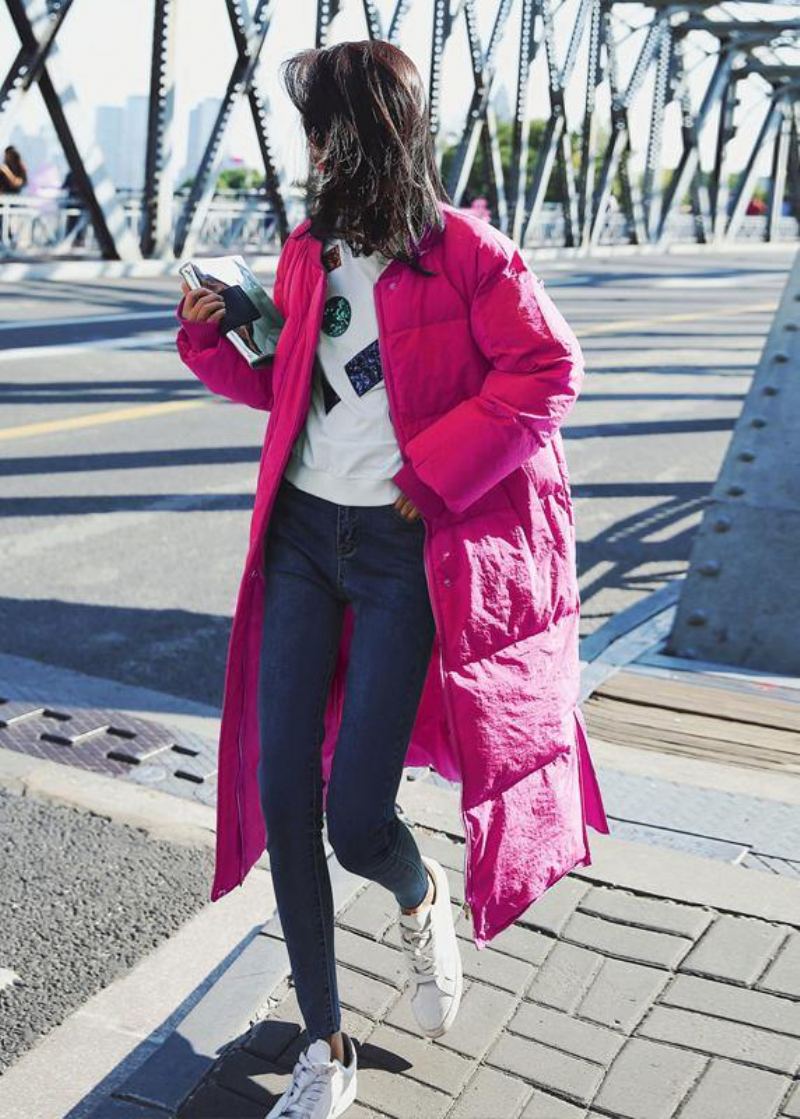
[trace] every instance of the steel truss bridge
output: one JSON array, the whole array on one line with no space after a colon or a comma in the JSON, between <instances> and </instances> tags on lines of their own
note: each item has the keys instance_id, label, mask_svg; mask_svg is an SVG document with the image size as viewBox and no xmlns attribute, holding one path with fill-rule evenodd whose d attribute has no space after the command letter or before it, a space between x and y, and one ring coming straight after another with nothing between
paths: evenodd
<instances>
[{"instance_id":1,"label":"steel truss bridge","mask_svg":"<svg viewBox=\"0 0 800 1119\"><path fill-rule=\"evenodd\" d=\"M441 97L446 49L454 37L466 34L473 86L445 183L456 205L462 201L479 152L488 175L492 221L523 245L549 241L587 250L607 241L659 246L676 237L711 245L754 234L766 240L797 236L800 217L800 65L793 63L800 45L800 20L782 20L764 3L765 19L744 18L754 4L659 0L496 0L488 42L481 41L476 0L426 0L424 11L430 22L428 59L415 59L427 75L431 125L442 157ZM226 240L220 226L243 242L248 221L279 244L299 217L297 198L271 138L271 109L260 83L259 64L279 0L224 0L237 54L190 191L176 195L170 148L176 72L175 28L178 0L154 0L144 191L133 203L115 189L77 99L58 42L60 29L79 0L4 0L20 45L0 88L0 122L9 129L16 109L37 85L74 178L80 211L39 242L38 250L58 255L68 252L82 231L103 258L130 261L146 258L171 259ZM216 190L231 114L241 99L247 102L257 138L266 183L255 200L228 208ZM742 82L751 83L763 96L763 115L742 170L730 185L729 154L740 130L739 96ZM387 24L374 0L362 0L364 37L383 38L402 46L403 30L423 0L396 0ZM513 94L510 159L502 160L495 95L500 82ZM664 158L665 124L674 104L680 115L681 153L677 166L667 171ZM316 0L315 44L329 44L341 0ZM690 94L691 51L698 46L715 60L699 101ZM755 218L748 213L765 151L770 153L771 169L765 213ZM550 105L542 133L531 151L530 104ZM5 231L24 221L27 203L15 197L5 204ZM620 44L635 33L638 40L635 61L623 74ZM632 106L648 95L647 129L632 127ZM568 120L567 105L580 78L580 120ZM499 56L511 39L517 68L501 72ZM556 36L557 20L570 12L569 34ZM536 74L546 75L546 88L533 88Z\"/></svg>"}]
</instances>

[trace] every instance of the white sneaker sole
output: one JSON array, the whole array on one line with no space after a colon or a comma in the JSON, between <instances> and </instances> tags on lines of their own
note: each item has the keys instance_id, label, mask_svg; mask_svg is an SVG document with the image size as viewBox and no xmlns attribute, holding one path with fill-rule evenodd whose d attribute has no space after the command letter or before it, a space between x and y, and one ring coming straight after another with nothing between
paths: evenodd
<instances>
[{"instance_id":1,"label":"white sneaker sole","mask_svg":"<svg viewBox=\"0 0 800 1119\"><path fill-rule=\"evenodd\" d=\"M441 1025L438 1029L431 1031L420 1028L426 1037L435 1038L444 1035L452 1026L460 1006L463 988L463 973L462 962L460 956L460 952L457 952L457 961L456 990L451 1005Z\"/></svg>"},{"instance_id":2,"label":"white sneaker sole","mask_svg":"<svg viewBox=\"0 0 800 1119\"><path fill-rule=\"evenodd\" d=\"M336 1105L335 1109L329 1119L337 1119L355 1102L357 1085L357 1071L350 1081L345 1092Z\"/></svg>"}]
</instances>

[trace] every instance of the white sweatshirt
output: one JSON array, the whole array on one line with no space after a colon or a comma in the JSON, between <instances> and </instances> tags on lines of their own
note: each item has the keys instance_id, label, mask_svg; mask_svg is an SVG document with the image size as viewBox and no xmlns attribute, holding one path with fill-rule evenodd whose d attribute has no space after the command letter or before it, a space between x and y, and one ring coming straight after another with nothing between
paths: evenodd
<instances>
[{"instance_id":1,"label":"white sweatshirt","mask_svg":"<svg viewBox=\"0 0 800 1119\"><path fill-rule=\"evenodd\" d=\"M389 414L378 344L378 332L373 289L375 281L390 260L381 254L354 256L345 240L334 238L324 242L322 259L327 272L326 299L317 352L323 374L315 373L307 419L294 444L284 475L297 487L339 504L372 505L393 503L401 491L391 478L403 464Z\"/></svg>"}]
</instances>

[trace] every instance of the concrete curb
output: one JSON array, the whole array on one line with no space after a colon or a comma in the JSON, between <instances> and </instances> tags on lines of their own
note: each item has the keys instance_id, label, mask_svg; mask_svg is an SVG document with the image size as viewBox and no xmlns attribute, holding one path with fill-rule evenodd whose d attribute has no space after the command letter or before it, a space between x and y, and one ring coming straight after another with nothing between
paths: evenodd
<instances>
[{"instance_id":1,"label":"concrete curb","mask_svg":"<svg viewBox=\"0 0 800 1119\"><path fill-rule=\"evenodd\" d=\"M175 1114L216 1062L222 1052L237 1044L256 1022L262 1019L282 996L274 993L292 973L278 914L274 913L193 1009L184 1017L156 1051L123 1081L114 1092L115 1099L130 1101L152 1110L154 1115ZM368 885L367 881L345 870L335 858L325 838L326 851L336 916ZM102 1104L88 1114L93 1119L105 1119L106 1105ZM68 1119L83 1119L88 1113L83 1112Z\"/></svg>"},{"instance_id":2,"label":"concrete curb","mask_svg":"<svg viewBox=\"0 0 800 1119\"><path fill-rule=\"evenodd\" d=\"M660 609L619 637L611 638L608 645L591 659L581 661L580 703L585 702L602 684L624 668L655 649L660 648L669 635L676 607L672 605Z\"/></svg>"},{"instance_id":3,"label":"concrete curb","mask_svg":"<svg viewBox=\"0 0 800 1119\"><path fill-rule=\"evenodd\" d=\"M768 874L759 874L742 868L701 857L619 840L600 835L590 835L593 864L575 872L577 876L647 895L695 905L712 907L724 912L754 917L770 922L800 927L800 891L795 880Z\"/></svg>"},{"instance_id":4,"label":"concrete curb","mask_svg":"<svg viewBox=\"0 0 800 1119\"><path fill-rule=\"evenodd\" d=\"M726 794L740 794L800 806L800 775L766 770L757 771L713 761L675 754L661 754L656 751L610 743L592 734L590 745L594 762L600 767L621 772Z\"/></svg>"},{"instance_id":5,"label":"concrete curb","mask_svg":"<svg viewBox=\"0 0 800 1119\"><path fill-rule=\"evenodd\" d=\"M580 639L580 655L583 668L596 661L607 659L610 651L618 642L651 623L654 618L667 611L674 606L682 588L683 577L673 579L657 590L643 597L633 604L614 615L596 630ZM657 644L660 638L653 636L653 644Z\"/></svg>"},{"instance_id":6,"label":"concrete curb","mask_svg":"<svg viewBox=\"0 0 800 1119\"><path fill-rule=\"evenodd\" d=\"M12 792L107 817L114 821L144 830L155 839L162 839L186 845L215 849L216 810L210 806L129 781L0 748L0 787Z\"/></svg>"}]
</instances>

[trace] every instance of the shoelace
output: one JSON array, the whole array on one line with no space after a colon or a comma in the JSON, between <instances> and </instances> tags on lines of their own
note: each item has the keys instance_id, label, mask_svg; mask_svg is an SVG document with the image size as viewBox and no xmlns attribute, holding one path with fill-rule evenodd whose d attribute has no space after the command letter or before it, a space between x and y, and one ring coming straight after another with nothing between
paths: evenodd
<instances>
[{"instance_id":1,"label":"shoelace","mask_svg":"<svg viewBox=\"0 0 800 1119\"><path fill-rule=\"evenodd\" d=\"M430 919L423 928L419 929L401 924L400 928L402 944L416 975L422 978L435 978L435 956L432 935L432 924Z\"/></svg>"},{"instance_id":2,"label":"shoelace","mask_svg":"<svg viewBox=\"0 0 800 1119\"><path fill-rule=\"evenodd\" d=\"M311 1119L314 1108L328 1080L334 1069L333 1065L314 1064L307 1056L307 1052L303 1051L297 1061L293 1074L293 1080L282 1115L289 1119Z\"/></svg>"}]
</instances>

